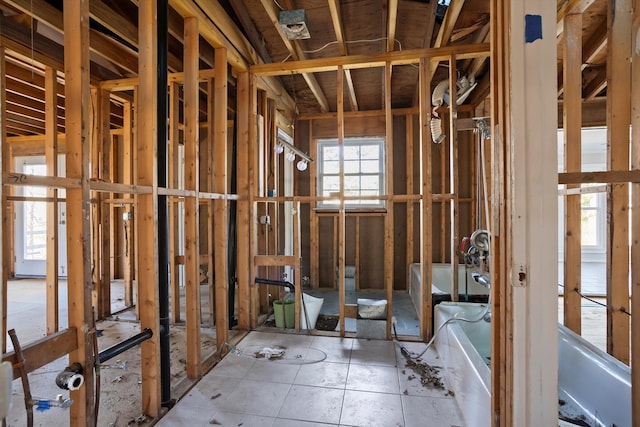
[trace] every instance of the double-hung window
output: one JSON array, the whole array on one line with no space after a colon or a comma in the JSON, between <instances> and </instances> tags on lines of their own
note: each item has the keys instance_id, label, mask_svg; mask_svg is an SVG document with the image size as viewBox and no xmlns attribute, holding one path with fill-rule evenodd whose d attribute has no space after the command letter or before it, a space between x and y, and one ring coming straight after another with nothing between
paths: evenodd
<instances>
[{"instance_id":1,"label":"double-hung window","mask_svg":"<svg viewBox=\"0 0 640 427\"><path fill-rule=\"evenodd\" d=\"M381 208L385 206L385 202L374 197L384 195L385 182L384 159L384 138L345 138L342 161L344 166L344 185L345 207L350 208ZM337 139L322 139L317 142L318 174L318 195L324 197L334 197L334 200L323 200L318 203L319 207L330 208L335 207L339 204L340 182L340 147Z\"/></svg>"}]
</instances>

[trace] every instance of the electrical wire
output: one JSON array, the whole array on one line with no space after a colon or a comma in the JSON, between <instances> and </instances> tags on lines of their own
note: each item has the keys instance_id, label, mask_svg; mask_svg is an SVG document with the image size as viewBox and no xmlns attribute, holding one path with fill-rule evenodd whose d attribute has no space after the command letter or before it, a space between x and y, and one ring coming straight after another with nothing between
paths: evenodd
<instances>
[{"instance_id":1,"label":"electrical wire","mask_svg":"<svg viewBox=\"0 0 640 427\"><path fill-rule=\"evenodd\" d=\"M589 301L595 304L603 307L613 311L616 310L612 307L608 306L608 305L591 298L587 296L582 293L576 288L573 289L580 297ZM621 307L617 310L619 311L630 316L633 314L624 307ZM565 289L565 286L561 284L557 285Z\"/></svg>"},{"instance_id":2,"label":"electrical wire","mask_svg":"<svg viewBox=\"0 0 640 427\"><path fill-rule=\"evenodd\" d=\"M277 0L274 0L274 2L280 9L280 10L284 11L285 9L279 4Z\"/></svg>"},{"instance_id":3,"label":"electrical wire","mask_svg":"<svg viewBox=\"0 0 640 427\"><path fill-rule=\"evenodd\" d=\"M382 38L370 39L366 39L347 41L343 42L346 44L369 43L388 40L388 37L380 37ZM311 54L320 52L330 46L339 43L336 39L333 41L329 42L319 48L311 50L303 50L302 52ZM402 51L402 44L398 39L394 39L394 42L398 44L399 51ZM281 62L285 62L291 58L292 54L291 53L285 57Z\"/></svg>"}]
</instances>

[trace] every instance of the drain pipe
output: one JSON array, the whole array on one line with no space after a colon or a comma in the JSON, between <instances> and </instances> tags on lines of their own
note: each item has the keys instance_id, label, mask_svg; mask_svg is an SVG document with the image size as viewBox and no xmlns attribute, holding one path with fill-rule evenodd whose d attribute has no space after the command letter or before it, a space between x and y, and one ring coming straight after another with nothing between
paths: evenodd
<instances>
[{"instance_id":1,"label":"drain pipe","mask_svg":"<svg viewBox=\"0 0 640 427\"><path fill-rule=\"evenodd\" d=\"M158 251L159 281L158 285L159 297L159 321L160 325L159 338L160 347L161 403L163 407L172 407L171 397L169 339L169 239L167 195L158 195ZM158 0L157 5L157 127L157 186L162 187L167 187L167 142L168 92L167 88L168 80L168 0Z\"/></svg>"},{"instance_id":2,"label":"drain pipe","mask_svg":"<svg viewBox=\"0 0 640 427\"><path fill-rule=\"evenodd\" d=\"M98 353L98 357L99 363L102 364L109 360L134 347L145 341L153 336L152 329L146 328L139 333L116 344Z\"/></svg>"}]
</instances>

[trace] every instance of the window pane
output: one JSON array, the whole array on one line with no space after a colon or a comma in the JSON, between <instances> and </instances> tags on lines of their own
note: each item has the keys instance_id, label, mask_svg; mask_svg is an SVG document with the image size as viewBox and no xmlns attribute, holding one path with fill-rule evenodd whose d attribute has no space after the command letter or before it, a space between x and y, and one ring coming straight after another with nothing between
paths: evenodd
<instances>
[{"instance_id":1,"label":"window pane","mask_svg":"<svg viewBox=\"0 0 640 427\"><path fill-rule=\"evenodd\" d=\"M337 146L324 146L323 149L323 160L325 161L330 160L334 160L338 161L339 159L339 147Z\"/></svg>"},{"instance_id":2,"label":"window pane","mask_svg":"<svg viewBox=\"0 0 640 427\"><path fill-rule=\"evenodd\" d=\"M344 173L347 174L356 174L360 172L360 162L357 160L354 161L353 160L349 161L345 161L344 164Z\"/></svg>"},{"instance_id":3,"label":"window pane","mask_svg":"<svg viewBox=\"0 0 640 427\"><path fill-rule=\"evenodd\" d=\"M25 260L46 260L46 208L47 204L43 202L34 202L30 201L24 203L24 209L23 213L24 223L25 240L23 254ZM23 168L24 174L42 176L46 176L46 165L42 164L25 164ZM41 197L46 196L47 189L44 187L24 186L23 191L24 196Z\"/></svg>"},{"instance_id":4,"label":"window pane","mask_svg":"<svg viewBox=\"0 0 640 427\"><path fill-rule=\"evenodd\" d=\"M358 160L359 158L359 146L351 145L345 145L344 149L345 159L346 160Z\"/></svg>"},{"instance_id":5,"label":"window pane","mask_svg":"<svg viewBox=\"0 0 640 427\"><path fill-rule=\"evenodd\" d=\"M378 196L383 193L381 189L384 184L384 165L383 160L384 138L349 138L345 140L341 158L337 139L322 140L318 142L319 163L318 190L320 195L324 196L335 195L339 192L340 182L340 161L342 161L344 188L344 196L355 199L346 201L347 205L362 207L366 206L373 207L384 206L385 202L378 200L358 200L361 195L372 196ZM324 205L334 207L338 201L320 201L319 206Z\"/></svg>"},{"instance_id":6,"label":"window pane","mask_svg":"<svg viewBox=\"0 0 640 427\"><path fill-rule=\"evenodd\" d=\"M322 180L322 187L324 195L326 196L330 195L327 193L332 192L339 191L339 177L335 176L324 176Z\"/></svg>"},{"instance_id":7,"label":"window pane","mask_svg":"<svg viewBox=\"0 0 640 427\"><path fill-rule=\"evenodd\" d=\"M359 176L345 176L344 182L345 184L345 193L349 190L359 190L360 186L360 181Z\"/></svg>"},{"instance_id":8,"label":"window pane","mask_svg":"<svg viewBox=\"0 0 640 427\"><path fill-rule=\"evenodd\" d=\"M592 194L585 194L581 195L581 205L583 208L590 207L597 207L598 203L598 199L597 194L590 193Z\"/></svg>"},{"instance_id":9,"label":"window pane","mask_svg":"<svg viewBox=\"0 0 640 427\"><path fill-rule=\"evenodd\" d=\"M323 170L322 172L325 174L338 174L339 172L339 168L340 162L338 161L325 161L322 166Z\"/></svg>"},{"instance_id":10,"label":"window pane","mask_svg":"<svg viewBox=\"0 0 640 427\"><path fill-rule=\"evenodd\" d=\"M363 145L360 147L361 153L361 158L364 159L379 159L379 155L380 151L378 145Z\"/></svg>"},{"instance_id":11,"label":"window pane","mask_svg":"<svg viewBox=\"0 0 640 427\"><path fill-rule=\"evenodd\" d=\"M581 232L582 242L581 242L583 246L594 246L598 244L597 214L597 211L593 210L586 210L582 210Z\"/></svg>"},{"instance_id":12,"label":"window pane","mask_svg":"<svg viewBox=\"0 0 640 427\"><path fill-rule=\"evenodd\" d=\"M368 160L370 161L362 161L361 164L361 169L362 173L379 173L380 171L379 166L380 168L380 162L376 160L372 161Z\"/></svg>"},{"instance_id":13,"label":"window pane","mask_svg":"<svg viewBox=\"0 0 640 427\"><path fill-rule=\"evenodd\" d=\"M361 179L361 188L364 190L370 190L379 191L380 187L380 178L377 176L362 176Z\"/></svg>"}]
</instances>

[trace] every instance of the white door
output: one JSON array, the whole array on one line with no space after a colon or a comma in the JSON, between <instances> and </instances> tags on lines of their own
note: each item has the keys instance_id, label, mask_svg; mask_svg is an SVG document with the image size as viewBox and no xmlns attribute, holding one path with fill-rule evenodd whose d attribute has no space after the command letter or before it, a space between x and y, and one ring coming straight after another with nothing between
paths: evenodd
<instances>
[{"instance_id":1,"label":"white door","mask_svg":"<svg viewBox=\"0 0 640 427\"><path fill-rule=\"evenodd\" d=\"M15 271L17 276L46 276L46 247L47 225L46 217L47 203L34 201L15 202ZM66 206L65 202L58 202L58 274L66 277ZM20 173L32 175L46 175L46 166L44 157L39 156L31 157L16 157L15 162L15 170ZM19 196L32 197L46 197L47 189L43 187L23 186L15 186L15 194ZM64 156L58 156L58 169L64 171ZM64 190L58 190L58 197L65 198Z\"/></svg>"}]
</instances>

